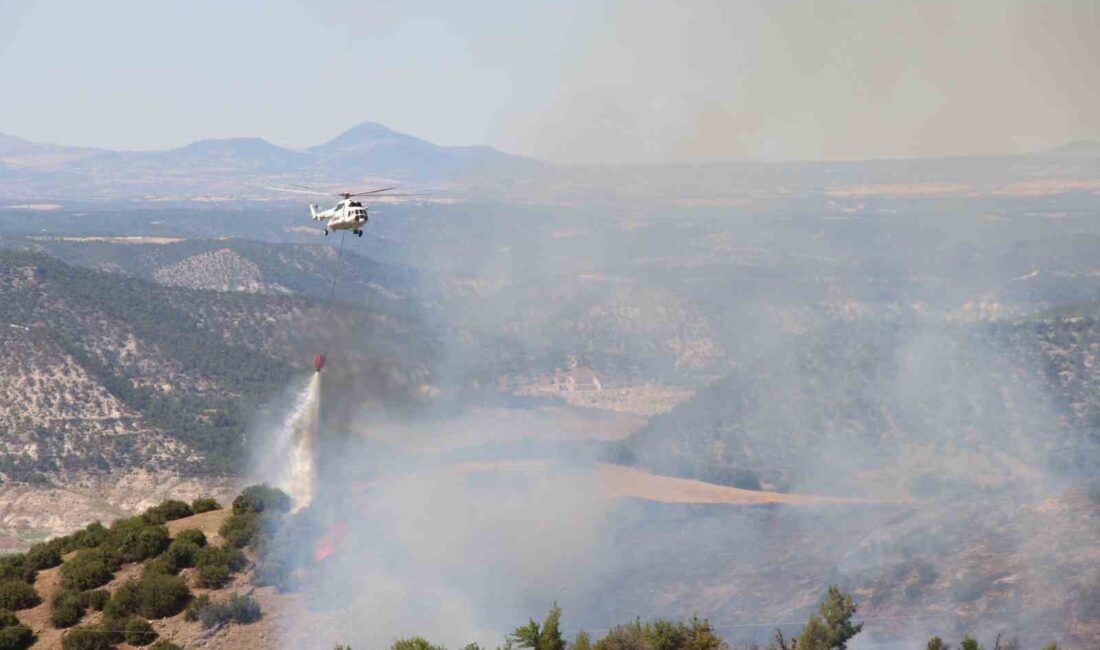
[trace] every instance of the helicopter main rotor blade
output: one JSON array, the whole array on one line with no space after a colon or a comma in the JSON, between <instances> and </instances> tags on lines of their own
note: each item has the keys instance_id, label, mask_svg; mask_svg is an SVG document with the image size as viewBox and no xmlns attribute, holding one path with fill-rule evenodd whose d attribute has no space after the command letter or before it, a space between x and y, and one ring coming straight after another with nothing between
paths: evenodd
<instances>
[{"instance_id":1,"label":"helicopter main rotor blade","mask_svg":"<svg viewBox=\"0 0 1100 650\"><path fill-rule=\"evenodd\" d=\"M296 189L276 187L265 187L264 189L287 192L305 194L325 196L332 196L332 193L310 190Z\"/></svg>"},{"instance_id":2,"label":"helicopter main rotor blade","mask_svg":"<svg viewBox=\"0 0 1100 650\"><path fill-rule=\"evenodd\" d=\"M390 187L386 188L377 189L358 193L349 193L346 195L350 198L351 197L363 196L381 193L396 189L396 187Z\"/></svg>"}]
</instances>

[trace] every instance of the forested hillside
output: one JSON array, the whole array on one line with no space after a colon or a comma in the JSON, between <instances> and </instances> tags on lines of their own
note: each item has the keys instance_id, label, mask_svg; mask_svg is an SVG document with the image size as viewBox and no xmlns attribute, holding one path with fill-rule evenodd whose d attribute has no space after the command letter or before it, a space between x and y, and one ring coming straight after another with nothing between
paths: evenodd
<instances>
[{"instance_id":1,"label":"forested hillside","mask_svg":"<svg viewBox=\"0 0 1100 650\"><path fill-rule=\"evenodd\" d=\"M1078 480L1095 474L1100 462L1100 321L1091 316L1045 316L998 324L875 320L835 323L807 332L730 373L666 415L656 417L621 450L625 457L656 470L750 487L759 481L778 487L861 493L870 489L899 496L938 494L945 490L1033 481L1046 474Z\"/></svg>"},{"instance_id":2,"label":"forested hillside","mask_svg":"<svg viewBox=\"0 0 1100 650\"><path fill-rule=\"evenodd\" d=\"M218 473L234 469L241 460L241 436L257 406L272 398L297 373L307 371L313 351L345 341L371 341L370 353L349 345L348 355L362 362L370 358L372 370L350 376L372 400L407 394L425 376L428 353L423 336L403 337L417 323L363 307L335 306L298 297L207 291L162 286L126 276L73 267L41 255L0 252L0 364L0 426L4 431L1 471L10 478L38 478L74 472L143 466Z\"/></svg>"}]
</instances>

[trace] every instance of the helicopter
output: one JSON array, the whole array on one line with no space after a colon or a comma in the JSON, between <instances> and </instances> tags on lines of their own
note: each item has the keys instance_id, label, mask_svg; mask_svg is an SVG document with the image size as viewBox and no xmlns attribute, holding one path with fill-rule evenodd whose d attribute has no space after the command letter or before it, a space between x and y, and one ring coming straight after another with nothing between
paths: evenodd
<instances>
[{"instance_id":1,"label":"helicopter","mask_svg":"<svg viewBox=\"0 0 1100 650\"><path fill-rule=\"evenodd\" d=\"M367 207L359 200L353 200L357 197L380 196L392 197L401 196L417 196L409 194L382 194L395 189L395 187L383 188L354 193L342 192L326 192L300 186L300 188L269 187L264 189L287 192L327 196L336 196L342 199L334 207L324 210L320 210L317 204L309 204L312 219L316 221L327 221L323 234L328 235L330 230L349 230L354 234L362 238L363 228L369 218Z\"/></svg>"}]
</instances>

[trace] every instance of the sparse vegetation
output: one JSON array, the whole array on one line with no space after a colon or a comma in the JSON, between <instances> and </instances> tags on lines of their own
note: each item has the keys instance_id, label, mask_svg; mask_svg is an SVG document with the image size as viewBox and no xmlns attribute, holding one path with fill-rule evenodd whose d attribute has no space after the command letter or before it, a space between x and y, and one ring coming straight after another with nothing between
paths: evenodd
<instances>
[{"instance_id":1,"label":"sparse vegetation","mask_svg":"<svg viewBox=\"0 0 1100 650\"><path fill-rule=\"evenodd\" d=\"M101 548L84 549L63 564L61 568L62 584L65 588L77 590L86 590L95 588L103 585L110 581L114 572L120 567L120 562L117 557Z\"/></svg>"},{"instance_id":2,"label":"sparse vegetation","mask_svg":"<svg viewBox=\"0 0 1100 650\"><path fill-rule=\"evenodd\" d=\"M110 592L103 589L84 591L80 595L81 603L87 608L96 611L102 611L102 610L110 598Z\"/></svg>"},{"instance_id":3,"label":"sparse vegetation","mask_svg":"<svg viewBox=\"0 0 1100 650\"><path fill-rule=\"evenodd\" d=\"M51 599L51 607L50 622L56 628L66 628L74 626L81 621L85 613L86 606L79 592L68 590L61 590Z\"/></svg>"},{"instance_id":4,"label":"sparse vegetation","mask_svg":"<svg viewBox=\"0 0 1100 650\"><path fill-rule=\"evenodd\" d=\"M195 565L198 570L198 577L200 585L206 588L217 589L227 585L233 574L244 568L247 564L247 560L239 550L231 546L220 548L207 546L197 550L195 556Z\"/></svg>"},{"instance_id":5,"label":"sparse vegetation","mask_svg":"<svg viewBox=\"0 0 1100 650\"><path fill-rule=\"evenodd\" d=\"M112 650L114 643L106 628L102 625L87 625L74 628L70 630L62 636L62 650Z\"/></svg>"},{"instance_id":6,"label":"sparse vegetation","mask_svg":"<svg viewBox=\"0 0 1100 650\"><path fill-rule=\"evenodd\" d=\"M231 545L238 548L242 548L249 545L260 531L260 517L257 513L248 512L233 515L227 519L219 530L219 534Z\"/></svg>"},{"instance_id":7,"label":"sparse vegetation","mask_svg":"<svg viewBox=\"0 0 1100 650\"><path fill-rule=\"evenodd\" d=\"M36 606L41 600L32 585L20 580L7 580L0 582L0 610L16 611Z\"/></svg>"},{"instance_id":8,"label":"sparse vegetation","mask_svg":"<svg viewBox=\"0 0 1100 650\"><path fill-rule=\"evenodd\" d=\"M292 504L289 496L283 491L266 484L248 486L232 503L233 515L248 513L257 513L272 512L278 514L283 514L289 511Z\"/></svg>"},{"instance_id":9,"label":"sparse vegetation","mask_svg":"<svg viewBox=\"0 0 1100 650\"><path fill-rule=\"evenodd\" d=\"M26 625L21 623L15 615L9 611L0 610L0 650L24 650L32 645L36 638L32 630Z\"/></svg>"},{"instance_id":10,"label":"sparse vegetation","mask_svg":"<svg viewBox=\"0 0 1100 650\"><path fill-rule=\"evenodd\" d=\"M186 517L191 516L195 513L193 507L182 501L169 499L156 506L150 508L145 511L143 518L150 523L157 524L163 524L167 522Z\"/></svg>"},{"instance_id":11,"label":"sparse vegetation","mask_svg":"<svg viewBox=\"0 0 1100 650\"><path fill-rule=\"evenodd\" d=\"M104 616L115 619L125 619L132 615L137 614L150 619L163 618L181 612L187 604L190 597L190 592L182 578L169 574L145 573L140 580L132 580L120 585L104 608Z\"/></svg>"},{"instance_id":12,"label":"sparse vegetation","mask_svg":"<svg viewBox=\"0 0 1100 650\"><path fill-rule=\"evenodd\" d=\"M195 557L201 547L189 541L176 538L162 556L166 566L166 571L173 574L179 573L182 569L194 566Z\"/></svg>"},{"instance_id":13,"label":"sparse vegetation","mask_svg":"<svg viewBox=\"0 0 1100 650\"><path fill-rule=\"evenodd\" d=\"M221 509L222 506L213 498L198 498L192 502L191 507L194 513L198 514Z\"/></svg>"},{"instance_id":14,"label":"sparse vegetation","mask_svg":"<svg viewBox=\"0 0 1100 650\"><path fill-rule=\"evenodd\" d=\"M238 594L234 595L223 601L215 601L205 594L194 599L185 614L186 620L199 621L204 628L208 629L221 626L231 622L242 624L248 624L259 620L262 614L259 604L251 596Z\"/></svg>"},{"instance_id":15,"label":"sparse vegetation","mask_svg":"<svg viewBox=\"0 0 1100 650\"><path fill-rule=\"evenodd\" d=\"M148 620L137 616L130 618L126 623L124 635L124 639L127 644L138 646L145 646L154 642L158 635Z\"/></svg>"}]
</instances>

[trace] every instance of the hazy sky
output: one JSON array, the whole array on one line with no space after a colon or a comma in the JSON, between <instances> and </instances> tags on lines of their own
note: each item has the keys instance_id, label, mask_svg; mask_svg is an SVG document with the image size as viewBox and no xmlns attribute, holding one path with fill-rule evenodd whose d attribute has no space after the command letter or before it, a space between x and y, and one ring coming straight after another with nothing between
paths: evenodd
<instances>
[{"instance_id":1,"label":"hazy sky","mask_svg":"<svg viewBox=\"0 0 1100 650\"><path fill-rule=\"evenodd\" d=\"M40 141L134 149L168 148L206 137L259 136L285 146L308 146L367 119L442 144L490 144L506 151L566 162L629 162L878 157L1030 151L1078 139L1100 139L1100 3L1095 0L757 1L718 0L396 1L305 0L0 0L0 132Z\"/></svg>"}]
</instances>

